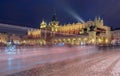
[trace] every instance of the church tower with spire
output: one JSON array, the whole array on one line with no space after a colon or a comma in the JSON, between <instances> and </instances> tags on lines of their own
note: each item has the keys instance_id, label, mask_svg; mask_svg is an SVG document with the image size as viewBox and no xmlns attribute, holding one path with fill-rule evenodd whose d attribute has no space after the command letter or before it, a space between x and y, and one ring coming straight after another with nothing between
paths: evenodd
<instances>
[{"instance_id":1,"label":"church tower with spire","mask_svg":"<svg viewBox=\"0 0 120 76\"><path fill-rule=\"evenodd\" d=\"M50 23L49 24L50 29L51 27L51 31L57 31L59 23L57 19L55 11L54 10L54 14Z\"/></svg>"},{"instance_id":2,"label":"church tower with spire","mask_svg":"<svg viewBox=\"0 0 120 76\"><path fill-rule=\"evenodd\" d=\"M95 16L94 22L95 26L100 27L101 27L105 24L104 23L103 19L100 18L100 16L96 17Z\"/></svg>"}]
</instances>

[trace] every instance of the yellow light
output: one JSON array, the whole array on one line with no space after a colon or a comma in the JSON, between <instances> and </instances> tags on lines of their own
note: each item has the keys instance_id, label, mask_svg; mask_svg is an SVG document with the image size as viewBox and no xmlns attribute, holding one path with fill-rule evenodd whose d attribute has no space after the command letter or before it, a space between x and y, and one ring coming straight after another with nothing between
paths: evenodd
<instances>
[{"instance_id":1,"label":"yellow light","mask_svg":"<svg viewBox=\"0 0 120 76\"><path fill-rule=\"evenodd\" d=\"M100 39L98 39L99 43L102 43L102 39L98 38Z\"/></svg>"},{"instance_id":2,"label":"yellow light","mask_svg":"<svg viewBox=\"0 0 120 76\"><path fill-rule=\"evenodd\" d=\"M70 41L70 39L67 40Z\"/></svg>"},{"instance_id":3,"label":"yellow light","mask_svg":"<svg viewBox=\"0 0 120 76\"><path fill-rule=\"evenodd\" d=\"M73 38L72 41L73 39L73 41L77 39Z\"/></svg>"},{"instance_id":4,"label":"yellow light","mask_svg":"<svg viewBox=\"0 0 120 76\"><path fill-rule=\"evenodd\" d=\"M108 39L105 39L105 42L108 43Z\"/></svg>"},{"instance_id":5,"label":"yellow light","mask_svg":"<svg viewBox=\"0 0 120 76\"><path fill-rule=\"evenodd\" d=\"M61 41L61 39L57 39L60 41Z\"/></svg>"},{"instance_id":6,"label":"yellow light","mask_svg":"<svg viewBox=\"0 0 120 76\"><path fill-rule=\"evenodd\" d=\"M96 42L94 41L96 40L92 39L92 43Z\"/></svg>"},{"instance_id":7,"label":"yellow light","mask_svg":"<svg viewBox=\"0 0 120 76\"><path fill-rule=\"evenodd\" d=\"M84 38L85 41L87 41L87 38Z\"/></svg>"}]
</instances>

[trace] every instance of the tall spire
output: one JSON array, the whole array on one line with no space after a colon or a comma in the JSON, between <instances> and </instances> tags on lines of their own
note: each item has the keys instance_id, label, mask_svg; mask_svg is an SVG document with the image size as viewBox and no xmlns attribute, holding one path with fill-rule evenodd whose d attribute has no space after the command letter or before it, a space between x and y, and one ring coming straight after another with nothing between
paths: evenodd
<instances>
[{"instance_id":1,"label":"tall spire","mask_svg":"<svg viewBox=\"0 0 120 76\"><path fill-rule=\"evenodd\" d=\"M98 16L98 20L101 20L100 16Z\"/></svg>"},{"instance_id":2,"label":"tall spire","mask_svg":"<svg viewBox=\"0 0 120 76\"><path fill-rule=\"evenodd\" d=\"M96 15L94 21L97 21L97 17Z\"/></svg>"},{"instance_id":3,"label":"tall spire","mask_svg":"<svg viewBox=\"0 0 120 76\"><path fill-rule=\"evenodd\" d=\"M57 19L55 9L53 9L54 14L52 18L52 21L57 21Z\"/></svg>"},{"instance_id":4,"label":"tall spire","mask_svg":"<svg viewBox=\"0 0 120 76\"><path fill-rule=\"evenodd\" d=\"M104 21L102 17L101 21L102 25L104 25Z\"/></svg>"}]
</instances>

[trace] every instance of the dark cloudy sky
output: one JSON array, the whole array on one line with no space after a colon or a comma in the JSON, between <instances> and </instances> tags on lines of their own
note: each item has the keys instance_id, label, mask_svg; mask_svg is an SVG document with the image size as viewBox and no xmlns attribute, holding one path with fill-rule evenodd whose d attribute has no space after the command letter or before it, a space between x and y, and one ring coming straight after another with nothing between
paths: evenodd
<instances>
[{"instance_id":1,"label":"dark cloudy sky","mask_svg":"<svg viewBox=\"0 0 120 76\"><path fill-rule=\"evenodd\" d=\"M89 20L89 19L93 20L95 16L101 16L104 20L106 25L111 26L115 28L116 28L120 27L120 0L0 0L0 23L4 23L16 25L23 26L39 28L39 24L42 20L43 19L47 22L49 22L50 21L52 17L54 12L53 11L53 7L56 11L58 20L59 20L61 24L68 23L77 22L77 19L73 16L77 16L81 19L85 21ZM72 13L72 14L69 13L73 12Z\"/></svg>"}]
</instances>

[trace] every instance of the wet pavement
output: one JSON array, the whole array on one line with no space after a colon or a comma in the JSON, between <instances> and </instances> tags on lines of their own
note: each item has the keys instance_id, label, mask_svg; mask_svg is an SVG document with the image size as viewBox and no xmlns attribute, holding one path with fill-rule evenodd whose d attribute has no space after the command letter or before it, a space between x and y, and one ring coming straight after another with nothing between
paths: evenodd
<instances>
[{"instance_id":1,"label":"wet pavement","mask_svg":"<svg viewBox=\"0 0 120 76\"><path fill-rule=\"evenodd\" d=\"M15 76L27 76L28 73L24 74L19 74L23 71L28 71L31 69L35 68L36 65L41 65L48 63L54 63L59 62L56 64L62 64L65 62L64 66L61 65L57 66L52 65L53 67L49 69L50 68L48 68L42 72L43 71L38 71L37 66L36 68L36 72L33 72L29 76L120 76L120 68L119 70L120 64L120 48L116 47L99 48L94 46L83 46L79 47L63 47L45 48L25 48L17 49L12 53L8 53L3 51L5 50L1 50L0 59L0 76L6 75ZM72 60L70 63L69 60ZM44 65L44 66L42 69L46 66ZM49 65L45 65L47 66ZM35 73L35 75L33 74ZM62 61L64 62L61 62Z\"/></svg>"}]
</instances>

